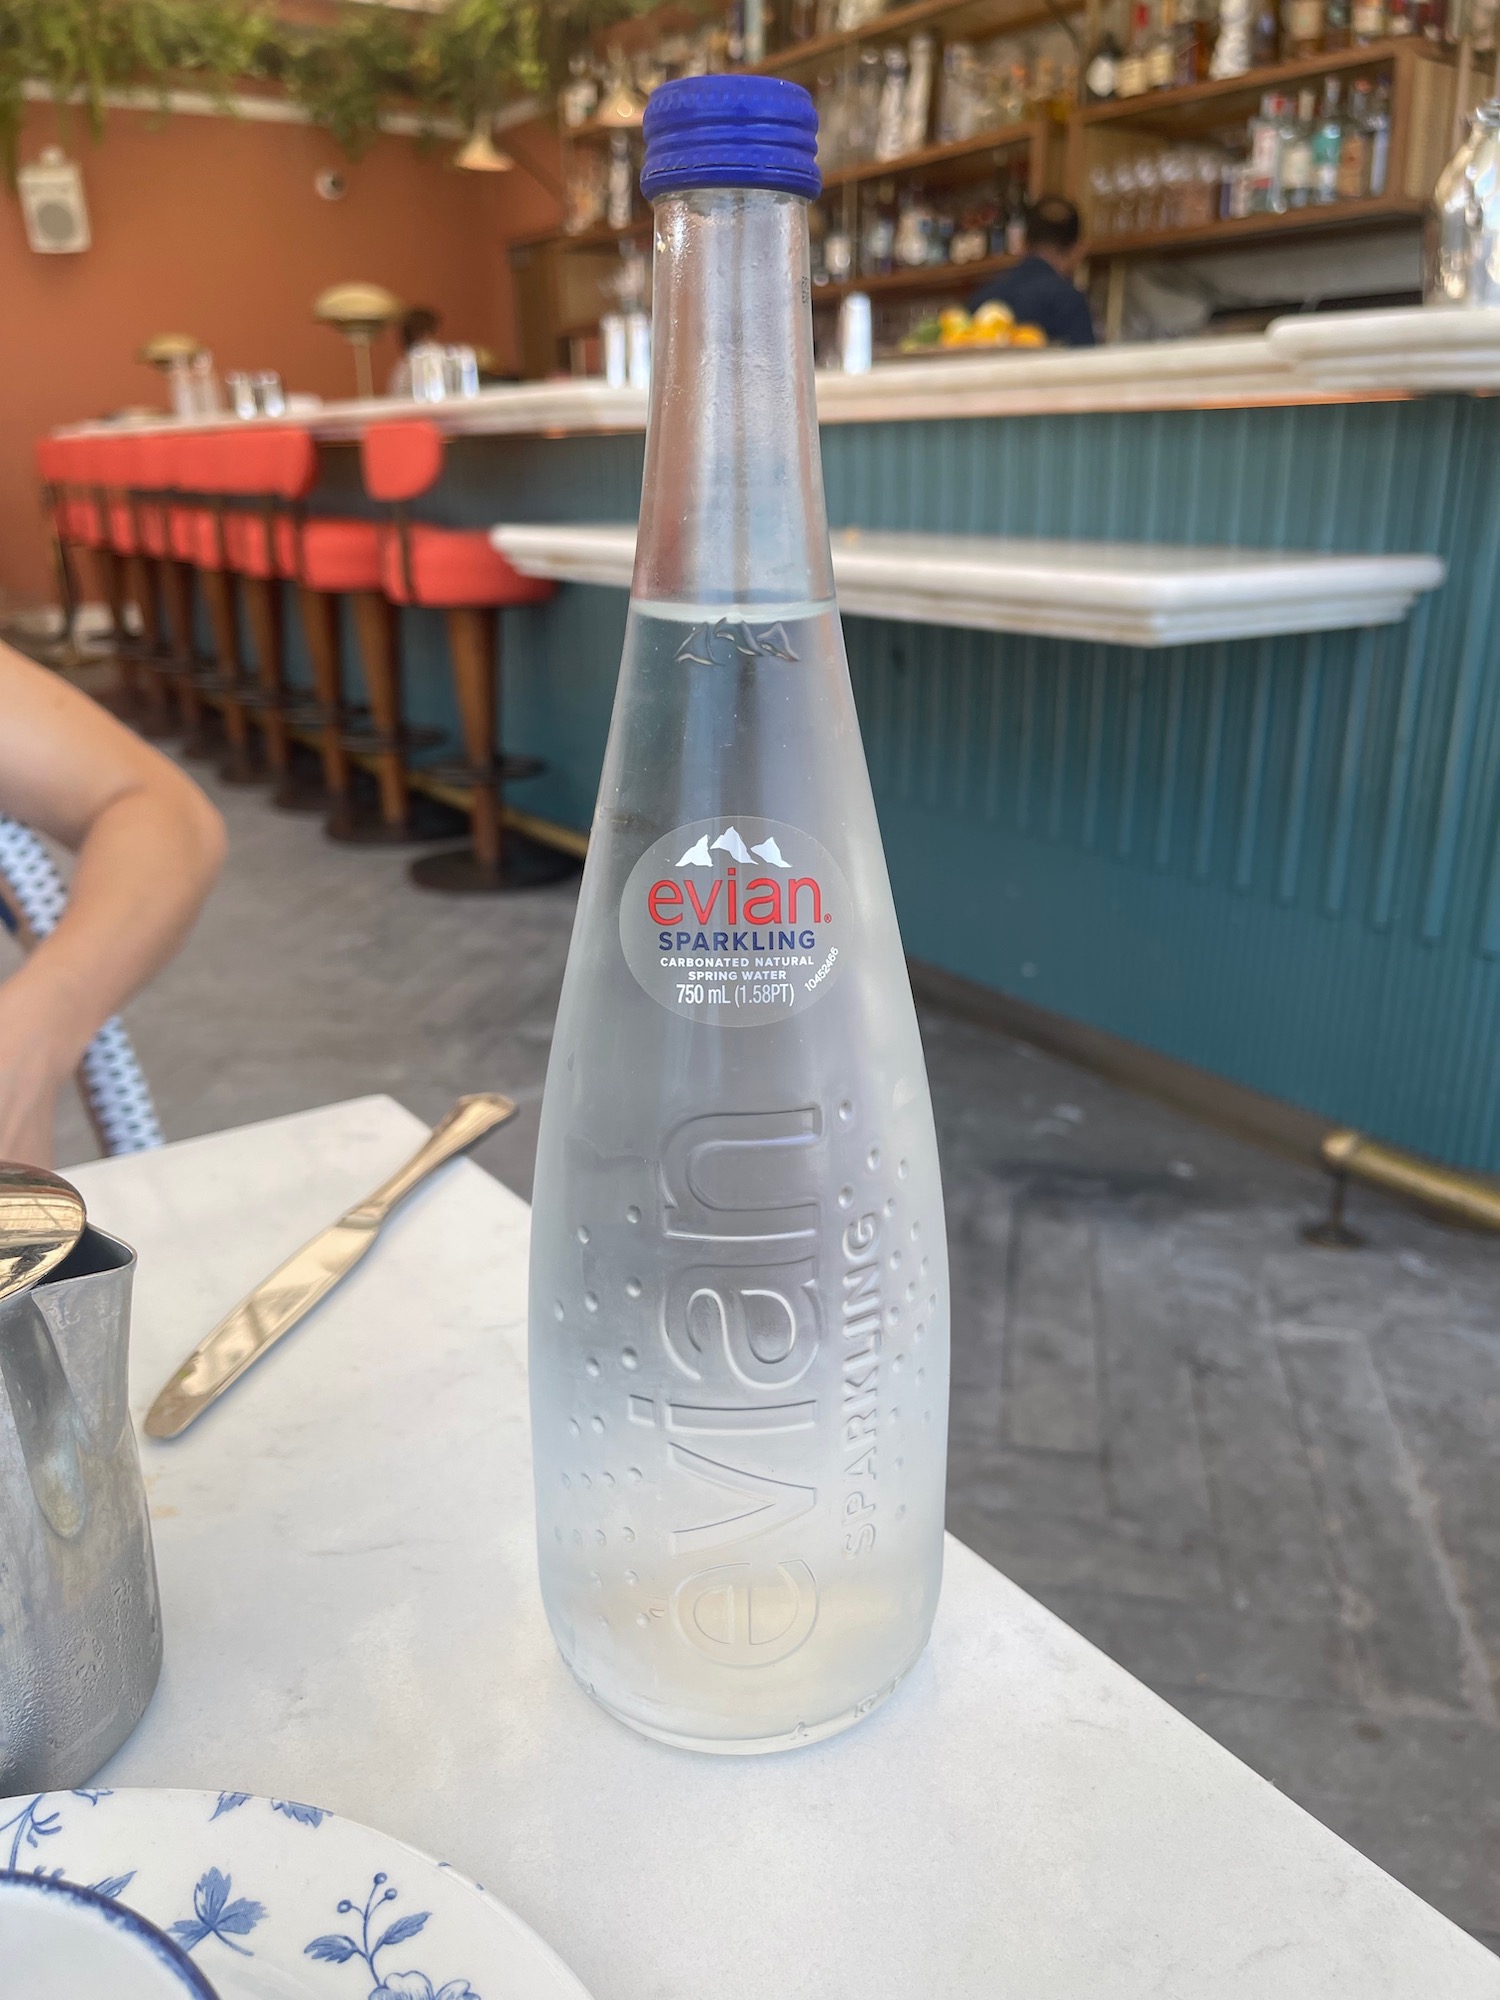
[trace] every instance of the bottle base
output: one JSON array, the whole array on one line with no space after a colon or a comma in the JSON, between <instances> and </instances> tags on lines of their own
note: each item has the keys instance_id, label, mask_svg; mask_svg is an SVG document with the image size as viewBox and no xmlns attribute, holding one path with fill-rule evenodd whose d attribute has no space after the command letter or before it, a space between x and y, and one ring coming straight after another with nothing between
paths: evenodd
<instances>
[{"instance_id":1,"label":"bottle base","mask_svg":"<svg viewBox=\"0 0 1500 2000\"><path fill-rule=\"evenodd\" d=\"M876 1710L895 1692L920 1657L921 1646L908 1663L878 1691L861 1699L843 1712L813 1723L798 1723L788 1731L755 1738L708 1737L675 1730L612 1703L580 1675L564 1655L565 1663L584 1692L615 1720L654 1741L682 1750L718 1756L752 1756L772 1754L806 1747L847 1730Z\"/></svg>"}]
</instances>

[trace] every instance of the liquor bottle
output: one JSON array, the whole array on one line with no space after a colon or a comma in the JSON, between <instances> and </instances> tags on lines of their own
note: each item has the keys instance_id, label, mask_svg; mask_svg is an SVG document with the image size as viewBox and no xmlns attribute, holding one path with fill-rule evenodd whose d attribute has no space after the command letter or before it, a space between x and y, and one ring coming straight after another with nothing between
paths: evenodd
<instances>
[{"instance_id":1,"label":"liquor bottle","mask_svg":"<svg viewBox=\"0 0 1500 2000\"><path fill-rule=\"evenodd\" d=\"M1324 83L1323 100L1313 141L1315 203L1323 206L1338 199L1338 174L1344 135L1344 123L1340 107L1341 87L1338 77L1327 77Z\"/></svg>"},{"instance_id":2,"label":"liquor bottle","mask_svg":"<svg viewBox=\"0 0 1500 2000\"><path fill-rule=\"evenodd\" d=\"M874 157L881 162L897 158L903 149L903 112L907 87L908 64L905 51L898 46L891 46L884 51L884 78L880 93L874 144Z\"/></svg>"},{"instance_id":3,"label":"liquor bottle","mask_svg":"<svg viewBox=\"0 0 1500 2000\"><path fill-rule=\"evenodd\" d=\"M1010 174L1005 214L1004 249L1007 256L1019 257L1025 254L1027 241L1028 207L1026 174L1022 168L1013 167Z\"/></svg>"},{"instance_id":4,"label":"liquor bottle","mask_svg":"<svg viewBox=\"0 0 1500 2000\"><path fill-rule=\"evenodd\" d=\"M861 276L885 275L892 270L895 227L895 182L889 180L881 182L866 196L859 259Z\"/></svg>"},{"instance_id":5,"label":"liquor bottle","mask_svg":"<svg viewBox=\"0 0 1500 2000\"><path fill-rule=\"evenodd\" d=\"M1371 141L1369 122L1372 88L1368 79L1360 78L1353 86L1349 111L1342 138L1336 182L1338 200L1357 200L1369 193Z\"/></svg>"},{"instance_id":6,"label":"liquor bottle","mask_svg":"<svg viewBox=\"0 0 1500 2000\"><path fill-rule=\"evenodd\" d=\"M1317 53L1323 48L1325 20L1325 0L1283 0L1283 54L1291 59Z\"/></svg>"},{"instance_id":7,"label":"liquor bottle","mask_svg":"<svg viewBox=\"0 0 1500 2000\"><path fill-rule=\"evenodd\" d=\"M1157 0L1155 17L1146 46L1146 86L1149 91L1171 88L1176 80L1178 15L1177 0Z\"/></svg>"},{"instance_id":8,"label":"liquor bottle","mask_svg":"<svg viewBox=\"0 0 1500 2000\"><path fill-rule=\"evenodd\" d=\"M1323 48L1331 52L1345 50L1351 43L1351 0L1324 0Z\"/></svg>"},{"instance_id":9,"label":"liquor bottle","mask_svg":"<svg viewBox=\"0 0 1500 2000\"><path fill-rule=\"evenodd\" d=\"M1175 81L1178 86L1190 85L1207 79L1217 31L1217 7L1214 0L1189 0L1179 26Z\"/></svg>"},{"instance_id":10,"label":"liquor bottle","mask_svg":"<svg viewBox=\"0 0 1500 2000\"><path fill-rule=\"evenodd\" d=\"M632 219L634 200L634 184L628 136L621 131L610 136L610 155L607 173L606 221L610 229L622 230L628 227Z\"/></svg>"},{"instance_id":11,"label":"liquor bottle","mask_svg":"<svg viewBox=\"0 0 1500 2000\"><path fill-rule=\"evenodd\" d=\"M1368 178L1368 193L1377 198L1385 193L1388 174L1391 120L1390 107L1390 87L1388 81L1381 79L1376 83L1368 115L1370 146Z\"/></svg>"},{"instance_id":12,"label":"liquor bottle","mask_svg":"<svg viewBox=\"0 0 1500 2000\"><path fill-rule=\"evenodd\" d=\"M1122 59L1120 43L1114 31L1113 10L1106 9L1101 15L1100 31L1084 69L1084 89L1090 102L1108 102L1118 95L1119 71Z\"/></svg>"},{"instance_id":13,"label":"liquor bottle","mask_svg":"<svg viewBox=\"0 0 1500 2000\"><path fill-rule=\"evenodd\" d=\"M1311 88L1299 92L1296 119L1283 145L1281 164L1281 183L1285 206L1290 210L1302 209L1314 201L1315 169L1313 149L1316 96Z\"/></svg>"},{"instance_id":14,"label":"liquor bottle","mask_svg":"<svg viewBox=\"0 0 1500 2000\"><path fill-rule=\"evenodd\" d=\"M1351 27L1353 44L1360 46L1371 44L1385 39L1387 31L1387 10L1385 0L1351 0Z\"/></svg>"},{"instance_id":15,"label":"liquor bottle","mask_svg":"<svg viewBox=\"0 0 1500 2000\"><path fill-rule=\"evenodd\" d=\"M1256 0L1251 20L1251 68L1267 67L1277 63L1280 53L1280 37L1275 0Z\"/></svg>"},{"instance_id":16,"label":"liquor bottle","mask_svg":"<svg viewBox=\"0 0 1500 2000\"><path fill-rule=\"evenodd\" d=\"M1116 94L1121 99L1128 99L1144 93L1146 86L1146 47L1150 26L1150 0L1133 0L1129 40L1119 65Z\"/></svg>"},{"instance_id":17,"label":"liquor bottle","mask_svg":"<svg viewBox=\"0 0 1500 2000\"><path fill-rule=\"evenodd\" d=\"M530 1287L531 1398L542 1598L564 1660L601 1706L650 1737L687 1748L748 1753L803 1745L852 1724L890 1694L924 1647L936 1605L942 1562L947 1376L946 1236L929 1091L835 605L820 468L807 271L806 202L818 193L812 100L786 79L723 75L665 83L646 109L643 191L654 206L656 343L638 541L621 673L543 1097L535 1184Z\"/></svg>"},{"instance_id":18,"label":"liquor bottle","mask_svg":"<svg viewBox=\"0 0 1500 2000\"><path fill-rule=\"evenodd\" d=\"M1417 9L1416 0L1386 0L1386 33L1389 38L1395 39L1413 35L1417 28Z\"/></svg>"},{"instance_id":19,"label":"liquor bottle","mask_svg":"<svg viewBox=\"0 0 1500 2000\"><path fill-rule=\"evenodd\" d=\"M1282 195L1281 160L1284 134L1285 100L1273 93L1262 97L1258 114L1249 121L1249 209L1255 214L1280 212L1284 206Z\"/></svg>"}]
</instances>

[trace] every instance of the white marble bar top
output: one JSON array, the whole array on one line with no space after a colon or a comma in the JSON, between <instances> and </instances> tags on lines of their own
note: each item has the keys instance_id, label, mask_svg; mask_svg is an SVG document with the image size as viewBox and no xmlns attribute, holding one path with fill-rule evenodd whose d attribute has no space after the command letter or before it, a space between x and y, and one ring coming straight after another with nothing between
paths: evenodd
<instances>
[{"instance_id":1,"label":"white marble bar top","mask_svg":"<svg viewBox=\"0 0 1500 2000\"><path fill-rule=\"evenodd\" d=\"M814 1748L750 1760L699 1757L640 1739L594 1706L564 1670L543 1620L536 1579L526 1384L527 1206L470 1162L457 1162L416 1193L347 1283L181 1440L142 1443L162 1592L166 1665L152 1708L98 1782L245 1790L327 1806L408 1840L481 1881L557 1948L598 2000L1298 2000L1500 2000L1500 1961L1330 1833L971 1552L952 1540L930 1649L897 1695L857 1728ZM367 1098L76 1170L93 1218L137 1247L130 1402L138 1417L180 1357L251 1284L403 1161L424 1129L388 1098Z\"/></svg>"},{"instance_id":2,"label":"white marble bar top","mask_svg":"<svg viewBox=\"0 0 1500 2000\"><path fill-rule=\"evenodd\" d=\"M1431 390L1500 388L1500 313L1397 309L1366 313L1301 315L1275 322L1268 334L1105 345L1093 348L949 355L879 364L864 375L818 374L818 415L825 424L1054 413L1288 404L1377 399ZM251 419L257 423L305 422L319 438L332 442L354 440L374 423L421 415L454 435L539 435L642 430L647 417L646 391L610 388L600 379L561 379L488 388L473 398L436 403L387 398L330 402L290 419ZM174 433L225 417L191 423L163 417L159 427ZM100 425L67 426L61 434L98 431Z\"/></svg>"},{"instance_id":3,"label":"white marble bar top","mask_svg":"<svg viewBox=\"0 0 1500 2000\"><path fill-rule=\"evenodd\" d=\"M1148 647L1387 624L1406 617L1417 594L1442 585L1446 565L1433 554L1347 555L847 530L831 537L839 607L847 614L987 630L1029 633ZM636 533L632 525L528 524L497 525L491 538L522 573L560 580L629 588Z\"/></svg>"},{"instance_id":4,"label":"white marble bar top","mask_svg":"<svg viewBox=\"0 0 1500 2000\"><path fill-rule=\"evenodd\" d=\"M1408 387L1421 391L1500 389L1500 309L1414 308L1321 315L1294 315L1273 322L1266 335L1272 353L1297 374L1330 390L1359 390L1386 385L1397 372Z\"/></svg>"}]
</instances>

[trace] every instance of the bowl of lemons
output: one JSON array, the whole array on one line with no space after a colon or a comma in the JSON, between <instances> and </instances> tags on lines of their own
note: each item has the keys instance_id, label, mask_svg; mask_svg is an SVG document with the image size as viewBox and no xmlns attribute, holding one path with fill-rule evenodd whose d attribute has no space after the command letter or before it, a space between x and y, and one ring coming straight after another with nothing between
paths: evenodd
<instances>
[{"instance_id":1,"label":"bowl of lemons","mask_svg":"<svg viewBox=\"0 0 1500 2000\"><path fill-rule=\"evenodd\" d=\"M956 305L921 323L899 342L899 353L916 356L960 350L1039 349L1048 345L1043 329L1028 323L1018 323L1010 309L996 300L981 304L972 314Z\"/></svg>"}]
</instances>

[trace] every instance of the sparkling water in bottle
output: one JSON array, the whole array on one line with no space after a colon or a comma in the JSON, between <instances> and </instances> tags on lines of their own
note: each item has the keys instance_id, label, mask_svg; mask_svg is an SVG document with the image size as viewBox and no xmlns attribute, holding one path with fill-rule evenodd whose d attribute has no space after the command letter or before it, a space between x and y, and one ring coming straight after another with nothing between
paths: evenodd
<instances>
[{"instance_id":1,"label":"sparkling water in bottle","mask_svg":"<svg viewBox=\"0 0 1500 2000\"><path fill-rule=\"evenodd\" d=\"M806 206L818 189L812 100L783 79L716 75L666 83L650 99L643 187L655 210L655 358L638 544L622 670L547 1077L536 1171L531 1273L531 1386L542 1590L552 1629L571 1671L608 1711L654 1738L699 1750L754 1753L806 1743L846 1727L888 1696L924 1647L941 1577L948 1373L948 1296L943 1208L928 1086L834 600L815 415Z\"/></svg>"}]
</instances>

